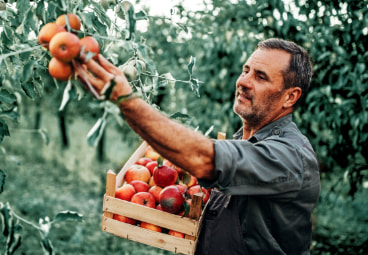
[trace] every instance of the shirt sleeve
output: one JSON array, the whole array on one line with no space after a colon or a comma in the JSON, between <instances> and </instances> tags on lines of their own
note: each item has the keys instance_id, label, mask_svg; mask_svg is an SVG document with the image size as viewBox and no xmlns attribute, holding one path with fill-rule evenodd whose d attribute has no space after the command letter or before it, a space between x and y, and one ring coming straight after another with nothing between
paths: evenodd
<instances>
[{"instance_id":1,"label":"shirt sleeve","mask_svg":"<svg viewBox=\"0 0 368 255\"><path fill-rule=\"evenodd\" d=\"M260 142L254 143L244 140L219 140L215 141L215 168L217 177L214 182L209 182L205 180L199 180L200 184L207 188L216 187L228 194L235 195L260 195L281 198L291 198L295 197L302 186L303 178L303 162L301 153L295 145L281 140L268 138Z\"/></svg>"}]
</instances>

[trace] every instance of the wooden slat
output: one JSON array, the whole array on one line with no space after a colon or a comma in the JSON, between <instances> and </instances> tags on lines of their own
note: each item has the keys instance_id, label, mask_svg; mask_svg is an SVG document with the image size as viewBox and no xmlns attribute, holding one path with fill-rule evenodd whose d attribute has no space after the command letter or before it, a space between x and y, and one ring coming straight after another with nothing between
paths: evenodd
<instances>
[{"instance_id":1,"label":"wooden slat","mask_svg":"<svg viewBox=\"0 0 368 255\"><path fill-rule=\"evenodd\" d=\"M194 220L187 217L181 217L181 216L165 212L159 210L136 204L112 197L106 196L105 195L103 205L103 210L106 211L121 215L141 221L147 222L167 229L171 229L186 234L193 236L196 236L198 231L199 225L199 221Z\"/></svg>"},{"instance_id":2,"label":"wooden slat","mask_svg":"<svg viewBox=\"0 0 368 255\"><path fill-rule=\"evenodd\" d=\"M159 248L171 251L175 253L186 254L190 255L194 254L196 243L195 241L189 240L182 238L175 237L167 234L156 232L136 226L128 224L108 218L103 216L102 220L103 224L103 230L121 237L138 242L142 243Z\"/></svg>"},{"instance_id":3,"label":"wooden slat","mask_svg":"<svg viewBox=\"0 0 368 255\"><path fill-rule=\"evenodd\" d=\"M110 169L107 173L106 184L106 191L105 191L107 196L115 197L115 193L116 179L116 174L111 170ZM113 218L113 213L105 211L104 212L104 216L109 218Z\"/></svg>"},{"instance_id":4,"label":"wooden slat","mask_svg":"<svg viewBox=\"0 0 368 255\"><path fill-rule=\"evenodd\" d=\"M218 132L218 134L217 139L220 140L225 140L226 138L226 133L224 132Z\"/></svg>"}]
</instances>

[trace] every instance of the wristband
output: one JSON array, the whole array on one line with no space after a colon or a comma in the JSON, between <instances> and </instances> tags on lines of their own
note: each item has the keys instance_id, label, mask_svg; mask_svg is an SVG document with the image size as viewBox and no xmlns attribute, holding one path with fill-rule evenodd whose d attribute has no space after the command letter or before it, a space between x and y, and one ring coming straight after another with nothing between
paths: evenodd
<instances>
[{"instance_id":1,"label":"wristband","mask_svg":"<svg viewBox=\"0 0 368 255\"><path fill-rule=\"evenodd\" d=\"M126 95L120 96L114 101L112 102L118 106L123 102L133 99L137 98L141 98L139 94L135 92L132 92Z\"/></svg>"}]
</instances>

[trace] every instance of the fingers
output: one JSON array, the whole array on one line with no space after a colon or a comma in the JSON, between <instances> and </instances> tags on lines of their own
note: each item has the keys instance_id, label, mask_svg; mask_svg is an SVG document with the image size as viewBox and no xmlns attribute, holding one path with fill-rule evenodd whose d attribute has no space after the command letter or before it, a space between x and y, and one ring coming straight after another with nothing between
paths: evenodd
<instances>
[{"instance_id":1,"label":"fingers","mask_svg":"<svg viewBox=\"0 0 368 255\"><path fill-rule=\"evenodd\" d=\"M85 63L87 67L87 69L95 75L95 77L97 77L106 82L110 81L115 75L115 74L110 72L101 65L94 60L92 58Z\"/></svg>"},{"instance_id":2,"label":"fingers","mask_svg":"<svg viewBox=\"0 0 368 255\"><path fill-rule=\"evenodd\" d=\"M111 73L115 75L119 75L123 73L119 69L106 59L103 55L99 54L98 56L98 60L101 66L106 70Z\"/></svg>"}]
</instances>

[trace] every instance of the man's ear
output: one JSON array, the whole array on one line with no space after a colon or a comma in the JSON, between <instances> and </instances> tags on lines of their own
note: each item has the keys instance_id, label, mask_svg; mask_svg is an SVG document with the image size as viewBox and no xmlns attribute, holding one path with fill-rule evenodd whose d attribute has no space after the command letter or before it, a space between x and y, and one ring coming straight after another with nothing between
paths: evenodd
<instances>
[{"instance_id":1,"label":"man's ear","mask_svg":"<svg viewBox=\"0 0 368 255\"><path fill-rule=\"evenodd\" d=\"M294 87L287 89L285 93L285 100L283 106L283 108L288 108L293 107L293 106L298 100L301 97L302 93L302 89L298 87Z\"/></svg>"}]
</instances>

